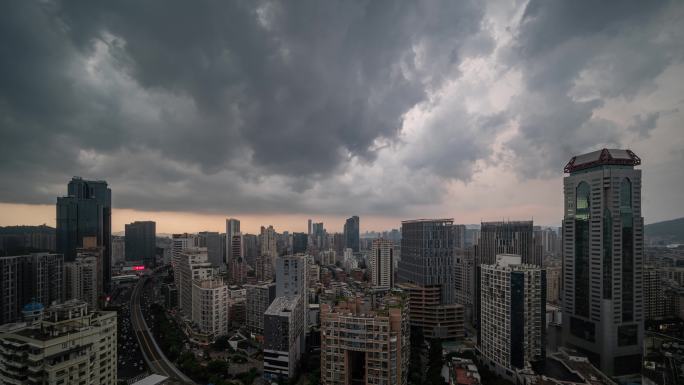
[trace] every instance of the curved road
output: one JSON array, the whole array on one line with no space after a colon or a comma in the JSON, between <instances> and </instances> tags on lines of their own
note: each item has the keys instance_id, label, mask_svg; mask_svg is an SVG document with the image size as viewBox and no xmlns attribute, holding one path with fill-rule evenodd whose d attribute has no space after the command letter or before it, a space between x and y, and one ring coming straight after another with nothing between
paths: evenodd
<instances>
[{"instance_id":1,"label":"curved road","mask_svg":"<svg viewBox=\"0 0 684 385\"><path fill-rule=\"evenodd\" d=\"M131 298L131 323L144 358L150 370L154 373L165 376L189 385L195 385L197 384L175 367L165 356L161 349L157 344L152 335L151 331L148 327L142 313L140 302L140 298L143 287L148 277L141 277L134 289Z\"/></svg>"}]
</instances>

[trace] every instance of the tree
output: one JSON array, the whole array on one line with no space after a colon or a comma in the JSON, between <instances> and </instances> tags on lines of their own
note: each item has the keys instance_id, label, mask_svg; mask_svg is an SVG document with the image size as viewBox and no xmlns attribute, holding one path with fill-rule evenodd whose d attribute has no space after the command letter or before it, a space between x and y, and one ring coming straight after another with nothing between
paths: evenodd
<instances>
[{"instance_id":1,"label":"tree","mask_svg":"<svg viewBox=\"0 0 684 385\"><path fill-rule=\"evenodd\" d=\"M228 336L224 335L217 337L213 344L212 343L212 348L217 351L222 351L226 350L229 346L229 340Z\"/></svg>"}]
</instances>

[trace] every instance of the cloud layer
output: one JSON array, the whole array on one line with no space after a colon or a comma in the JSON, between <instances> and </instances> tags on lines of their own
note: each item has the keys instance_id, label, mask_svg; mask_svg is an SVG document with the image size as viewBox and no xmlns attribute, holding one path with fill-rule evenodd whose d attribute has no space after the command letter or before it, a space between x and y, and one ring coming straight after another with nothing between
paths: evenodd
<instances>
[{"instance_id":1,"label":"cloud layer","mask_svg":"<svg viewBox=\"0 0 684 385\"><path fill-rule=\"evenodd\" d=\"M647 147L672 135L660 121L681 122L680 100L660 98L658 78L681 70L684 32L680 22L684 7L679 2L623 2L619 5L589 2L535 1L506 4L471 1L333 1L310 1L288 3L265 1L210 2L137 1L17 2L6 6L0 17L0 174L0 203L49 203L65 192L65 182L73 175L105 179L112 185L116 207L139 209L202 212L409 215L436 213L449 207L455 184L468 184L491 169L511 170L522 184L528 178L557 178L564 162L575 153L605 145ZM663 163L681 161L679 155L658 159Z\"/></svg>"}]
</instances>

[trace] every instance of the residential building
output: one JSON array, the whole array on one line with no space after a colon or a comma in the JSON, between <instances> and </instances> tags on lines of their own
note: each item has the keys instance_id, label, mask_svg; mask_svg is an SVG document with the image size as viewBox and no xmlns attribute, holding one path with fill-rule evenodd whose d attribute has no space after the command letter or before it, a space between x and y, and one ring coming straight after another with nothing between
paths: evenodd
<instances>
[{"instance_id":1,"label":"residential building","mask_svg":"<svg viewBox=\"0 0 684 385\"><path fill-rule=\"evenodd\" d=\"M529 363L543 361L545 357L545 338L546 300L545 271L536 265L523 264L521 256L512 254L499 254L495 264L481 264L481 341L477 349L489 367L498 374L514 381L516 371L524 368Z\"/></svg>"},{"instance_id":2,"label":"residential building","mask_svg":"<svg viewBox=\"0 0 684 385\"><path fill-rule=\"evenodd\" d=\"M643 218L641 214L641 170L633 168L642 162L631 150L602 149L597 151L573 157L565 167L564 190L563 251L563 340L566 345L586 355L592 363L609 376L619 376L640 373L642 360L643 328Z\"/></svg>"},{"instance_id":3,"label":"residential building","mask_svg":"<svg viewBox=\"0 0 684 385\"><path fill-rule=\"evenodd\" d=\"M68 183L68 195L64 197L57 197L56 214L57 219L56 240L57 253L64 255L64 261L73 261L76 257L76 249L83 246L83 237L96 237L98 246L103 247L104 253L102 257L102 280L104 292L109 292L111 277L111 254L112 250L111 239L111 191L106 182L85 180L79 177L75 177Z\"/></svg>"},{"instance_id":4,"label":"residential building","mask_svg":"<svg viewBox=\"0 0 684 385\"><path fill-rule=\"evenodd\" d=\"M125 262L125 237L117 236L112 236L112 265L113 265Z\"/></svg>"},{"instance_id":5,"label":"residential building","mask_svg":"<svg viewBox=\"0 0 684 385\"><path fill-rule=\"evenodd\" d=\"M547 302L554 304L560 304L561 295L561 291L562 269L560 266L550 266L546 268L547 292L546 299L547 297Z\"/></svg>"},{"instance_id":6,"label":"residential building","mask_svg":"<svg viewBox=\"0 0 684 385\"><path fill-rule=\"evenodd\" d=\"M147 268L154 268L156 265L156 223L152 221L136 221L125 225L125 249L126 261L141 261Z\"/></svg>"},{"instance_id":7,"label":"residential building","mask_svg":"<svg viewBox=\"0 0 684 385\"><path fill-rule=\"evenodd\" d=\"M280 378L289 379L293 377L303 351L305 335L301 332L306 326L306 313L302 311L303 296L298 294L293 296L279 296L273 301L264 314L263 374L266 379L276 381Z\"/></svg>"},{"instance_id":8,"label":"residential building","mask_svg":"<svg viewBox=\"0 0 684 385\"><path fill-rule=\"evenodd\" d=\"M321 383L325 385L350 384L368 385L373 384L392 384L407 385L410 350L410 331L408 317L407 304L401 296L387 295L375 306L371 306L370 301L359 297L348 299L333 307L328 304L322 304L320 313L321 325Z\"/></svg>"},{"instance_id":9,"label":"residential building","mask_svg":"<svg viewBox=\"0 0 684 385\"><path fill-rule=\"evenodd\" d=\"M474 291L475 252L473 247L468 247L464 249L455 249L455 263L454 267L455 277L455 288L456 302L463 305L468 309L472 308Z\"/></svg>"},{"instance_id":10,"label":"residential building","mask_svg":"<svg viewBox=\"0 0 684 385\"><path fill-rule=\"evenodd\" d=\"M255 268L256 259L259 254L259 247L258 236L253 234L243 234L243 238L244 258L247 264Z\"/></svg>"},{"instance_id":11,"label":"residential building","mask_svg":"<svg viewBox=\"0 0 684 385\"><path fill-rule=\"evenodd\" d=\"M112 311L89 311L86 303L77 300L73 300L52 306L43 312L41 304L33 304L32 319L24 323L13 323L0 326L0 384L51 385L70 384L117 385L117 314Z\"/></svg>"},{"instance_id":12,"label":"residential building","mask_svg":"<svg viewBox=\"0 0 684 385\"><path fill-rule=\"evenodd\" d=\"M215 269L208 260L206 248L193 247L186 249L179 254L178 267L178 273L179 279L176 284L179 296L179 308L183 311L186 316L191 317L193 309L192 304L192 298L193 282L197 280L202 280L214 277Z\"/></svg>"},{"instance_id":13,"label":"residential building","mask_svg":"<svg viewBox=\"0 0 684 385\"><path fill-rule=\"evenodd\" d=\"M219 336L228 335L228 308L229 304L228 291L228 286L219 278L210 278L194 280L192 286L192 321L198 328L200 333L207 335L210 341Z\"/></svg>"},{"instance_id":14,"label":"residential building","mask_svg":"<svg viewBox=\"0 0 684 385\"><path fill-rule=\"evenodd\" d=\"M307 251L308 235L304 233L295 232L292 236L292 254L304 253Z\"/></svg>"},{"instance_id":15,"label":"residential building","mask_svg":"<svg viewBox=\"0 0 684 385\"><path fill-rule=\"evenodd\" d=\"M276 297L276 283L262 283L254 285L245 285L246 292L246 326L249 331L257 335L263 335L264 331L264 313Z\"/></svg>"},{"instance_id":16,"label":"residential building","mask_svg":"<svg viewBox=\"0 0 684 385\"><path fill-rule=\"evenodd\" d=\"M402 222L401 257L398 266L398 282L402 283L400 287L409 293L410 299L409 315L411 325L422 329L426 338L454 339L463 336L463 305L456 304L455 289L454 256L452 219L420 219Z\"/></svg>"},{"instance_id":17,"label":"residential building","mask_svg":"<svg viewBox=\"0 0 684 385\"><path fill-rule=\"evenodd\" d=\"M372 249L369 258L369 263L371 280L373 287L380 288L392 288L394 285L394 246L392 242L388 240L380 238L381 239L374 239L372 243Z\"/></svg>"},{"instance_id":18,"label":"residential building","mask_svg":"<svg viewBox=\"0 0 684 385\"><path fill-rule=\"evenodd\" d=\"M30 255L0 257L0 324L16 322L21 318L21 310L27 303L36 302L47 306L64 300L64 263L62 254L42 253L35 253Z\"/></svg>"},{"instance_id":19,"label":"residential building","mask_svg":"<svg viewBox=\"0 0 684 385\"><path fill-rule=\"evenodd\" d=\"M65 263L64 275L65 289L65 298L72 299L77 299L88 304L89 309L98 309L101 292L99 291L98 282L100 276L98 273L98 262L97 257L87 254L81 253L77 256L75 261Z\"/></svg>"},{"instance_id":20,"label":"residential building","mask_svg":"<svg viewBox=\"0 0 684 385\"><path fill-rule=\"evenodd\" d=\"M655 266L645 266L643 270L643 288L644 316L645 320L653 320L663 318L667 315L666 309L667 297L666 293L667 287L664 283L662 270L654 267Z\"/></svg>"},{"instance_id":21,"label":"residential building","mask_svg":"<svg viewBox=\"0 0 684 385\"><path fill-rule=\"evenodd\" d=\"M227 266L230 266L232 259L233 259L232 254L232 249L233 251L232 245L233 237L241 232L240 229L240 221L234 218L226 219L226 257L225 262Z\"/></svg>"},{"instance_id":22,"label":"residential building","mask_svg":"<svg viewBox=\"0 0 684 385\"><path fill-rule=\"evenodd\" d=\"M353 216L347 219L344 226L344 230L345 248L351 248L355 252L360 252L360 234L359 236L360 229L359 216Z\"/></svg>"}]
</instances>

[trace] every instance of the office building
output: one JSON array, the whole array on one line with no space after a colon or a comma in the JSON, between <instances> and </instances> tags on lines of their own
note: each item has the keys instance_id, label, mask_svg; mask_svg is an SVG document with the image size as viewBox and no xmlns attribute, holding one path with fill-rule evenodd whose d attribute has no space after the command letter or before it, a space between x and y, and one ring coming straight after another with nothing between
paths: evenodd
<instances>
[{"instance_id":1,"label":"office building","mask_svg":"<svg viewBox=\"0 0 684 385\"><path fill-rule=\"evenodd\" d=\"M194 281L207 279L213 277L215 269L208 260L206 248L187 248L179 254L178 262L177 266L179 279L176 283L179 296L179 308L189 317L191 317L193 308L192 305L192 290Z\"/></svg>"},{"instance_id":2,"label":"office building","mask_svg":"<svg viewBox=\"0 0 684 385\"><path fill-rule=\"evenodd\" d=\"M25 254L31 252L54 252L56 249L56 229L45 225L38 226L12 226L0 227L0 255L16 255Z\"/></svg>"},{"instance_id":3,"label":"office building","mask_svg":"<svg viewBox=\"0 0 684 385\"><path fill-rule=\"evenodd\" d=\"M325 385L348 384L368 385L373 384L392 384L407 385L410 352L408 312L404 300L398 296L386 296L376 307L370 306L369 301L358 297L342 301L336 306L332 307L328 304L321 304L321 383Z\"/></svg>"},{"instance_id":4,"label":"office building","mask_svg":"<svg viewBox=\"0 0 684 385\"><path fill-rule=\"evenodd\" d=\"M230 266L232 259L232 241L234 236L240 234L240 221L234 218L226 219L226 258L225 262L227 266Z\"/></svg>"},{"instance_id":5,"label":"office building","mask_svg":"<svg viewBox=\"0 0 684 385\"><path fill-rule=\"evenodd\" d=\"M564 179L563 258L563 340L567 346L586 354L591 362L609 376L618 376L639 373L641 369L643 333L643 218L641 214L641 170L635 169L642 161L632 152L627 150L605 149L573 157L563 170L568 174Z\"/></svg>"},{"instance_id":6,"label":"office building","mask_svg":"<svg viewBox=\"0 0 684 385\"><path fill-rule=\"evenodd\" d=\"M71 384L117 385L117 312L88 311L87 304L76 300L50 306L43 314L42 306L35 304L32 319L26 323L7 324L0 326L0 384L54 385Z\"/></svg>"},{"instance_id":7,"label":"office building","mask_svg":"<svg viewBox=\"0 0 684 385\"><path fill-rule=\"evenodd\" d=\"M223 248L220 235L218 232L206 232L199 232L198 234L199 242L198 247L204 247L207 249L208 261L213 265L219 269L224 263Z\"/></svg>"},{"instance_id":8,"label":"office building","mask_svg":"<svg viewBox=\"0 0 684 385\"><path fill-rule=\"evenodd\" d=\"M54 302L60 302L64 300L64 263L62 254L40 253L35 253L28 255L0 257L0 324L15 322L21 318L21 310L27 303L36 302L48 307Z\"/></svg>"},{"instance_id":9,"label":"office building","mask_svg":"<svg viewBox=\"0 0 684 385\"><path fill-rule=\"evenodd\" d=\"M262 284L250 285L245 285L246 293L246 328L252 333L258 335L263 335L264 331L264 313L276 297L276 287L275 283L260 283Z\"/></svg>"},{"instance_id":10,"label":"office building","mask_svg":"<svg viewBox=\"0 0 684 385\"><path fill-rule=\"evenodd\" d=\"M216 337L228 334L228 308L229 304L228 291L228 285L225 284L221 278L213 278L198 279L193 281L192 288L192 320L202 334L208 337L208 340L214 340Z\"/></svg>"},{"instance_id":11,"label":"office building","mask_svg":"<svg viewBox=\"0 0 684 385\"><path fill-rule=\"evenodd\" d=\"M64 255L64 261L73 261L76 257L76 249L83 246L82 242L85 237L96 237L98 246L103 247L104 253L102 259L102 280L104 291L109 293L111 277L111 191L105 181L93 181L85 180L79 177L75 177L68 183L68 196L57 198L56 213L57 220L56 241L57 253Z\"/></svg>"},{"instance_id":12,"label":"office building","mask_svg":"<svg viewBox=\"0 0 684 385\"><path fill-rule=\"evenodd\" d=\"M523 263L528 264L535 264L541 267L541 261L534 260L534 246L533 225L533 221L503 221L499 222L481 222L480 239L478 245L478 256L480 264L492 264L496 263L496 256L500 254L514 254L521 255Z\"/></svg>"},{"instance_id":13,"label":"office building","mask_svg":"<svg viewBox=\"0 0 684 385\"><path fill-rule=\"evenodd\" d=\"M344 226L344 230L345 248L351 248L355 252L359 252L360 248L360 225L358 216L353 216L347 219Z\"/></svg>"},{"instance_id":14,"label":"office building","mask_svg":"<svg viewBox=\"0 0 684 385\"><path fill-rule=\"evenodd\" d=\"M156 223L152 221L136 221L125 225L125 249L126 261L140 261L148 268L152 268L156 267Z\"/></svg>"},{"instance_id":15,"label":"office building","mask_svg":"<svg viewBox=\"0 0 684 385\"><path fill-rule=\"evenodd\" d=\"M324 228L324 224L322 222L318 223L313 223L312 228L312 245L315 249L320 250L326 249L325 248L326 239L327 235Z\"/></svg>"},{"instance_id":16,"label":"office building","mask_svg":"<svg viewBox=\"0 0 684 385\"><path fill-rule=\"evenodd\" d=\"M380 239L373 239L371 252L368 258L371 280L373 287L380 288L392 288L394 285L394 246L392 242L388 240L380 238Z\"/></svg>"},{"instance_id":17,"label":"office building","mask_svg":"<svg viewBox=\"0 0 684 385\"><path fill-rule=\"evenodd\" d=\"M453 234L453 238L454 248L457 250L464 250L466 247L466 226L462 224L455 224L452 226Z\"/></svg>"},{"instance_id":18,"label":"office building","mask_svg":"<svg viewBox=\"0 0 684 385\"><path fill-rule=\"evenodd\" d=\"M294 296L279 296L273 301L264 314L263 376L268 379L276 382L279 378L286 380L292 378L303 351L305 336L302 332L306 326L306 315L302 310L303 295Z\"/></svg>"},{"instance_id":19,"label":"office building","mask_svg":"<svg viewBox=\"0 0 684 385\"><path fill-rule=\"evenodd\" d=\"M463 305L456 304L455 289L454 251L453 242L452 219L420 219L402 222L401 259L398 265L398 282L403 283L399 286L409 293L411 303L409 313L411 326L421 328L425 337L430 338L451 339L463 336Z\"/></svg>"},{"instance_id":20,"label":"office building","mask_svg":"<svg viewBox=\"0 0 684 385\"><path fill-rule=\"evenodd\" d=\"M511 380L515 379L515 371L525 368L526 364L545 360L545 338L546 300L545 271L536 265L521 264L521 256L510 254L499 254L495 264L481 264L481 341L478 348L487 365L498 374Z\"/></svg>"}]
</instances>

